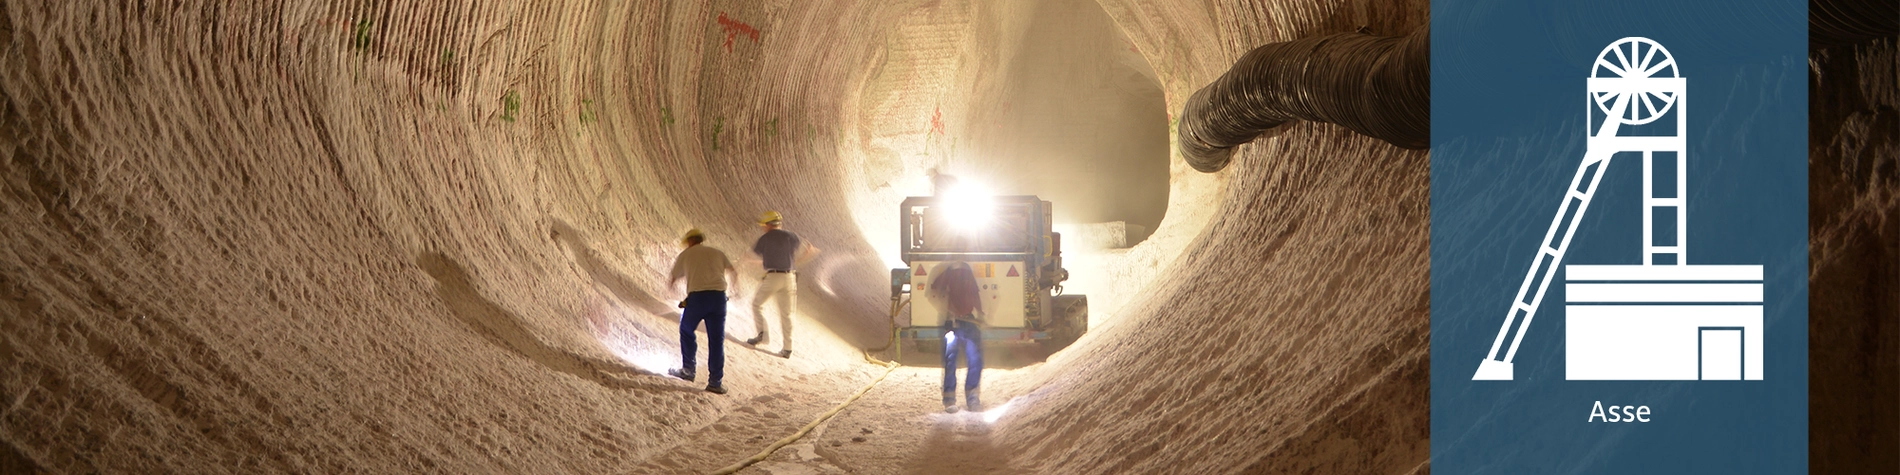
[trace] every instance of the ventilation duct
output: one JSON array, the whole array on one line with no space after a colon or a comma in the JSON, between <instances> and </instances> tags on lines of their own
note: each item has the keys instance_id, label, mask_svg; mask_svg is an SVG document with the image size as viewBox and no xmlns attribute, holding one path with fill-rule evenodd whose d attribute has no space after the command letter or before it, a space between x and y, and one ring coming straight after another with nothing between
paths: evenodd
<instances>
[{"instance_id":1,"label":"ventilation duct","mask_svg":"<svg viewBox=\"0 0 1900 475\"><path fill-rule=\"evenodd\" d=\"M1180 153L1197 171L1212 172L1225 168L1235 147L1253 140L1263 132L1295 119L1339 124L1354 131L1408 149L1428 148L1430 111L1429 27L1403 37L1379 37L1356 33L1331 35L1263 45L1249 52L1216 81L1198 91L1187 101L1178 126Z\"/></svg>"}]
</instances>

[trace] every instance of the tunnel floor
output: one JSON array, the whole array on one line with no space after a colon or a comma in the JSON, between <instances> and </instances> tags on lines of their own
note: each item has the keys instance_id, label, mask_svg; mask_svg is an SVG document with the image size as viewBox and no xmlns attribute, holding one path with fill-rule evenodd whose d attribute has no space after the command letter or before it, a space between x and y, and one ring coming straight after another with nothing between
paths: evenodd
<instances>
[{"instance_id":1,"label":"tunnel floor","mask_svg":"<svg viewBox=\"0 0 1900 475\"><path fill-rule=\"evenodd\" d=\"M762 461L736 473L746 474L939 473L1033 473L1033 467L1012 466L1010 455L990 434L994 421L1030 407L1019 392L1026 373L1022 370L989 369L985 373L985 401L991 411L945 413L939 402L940 368L902 366L855 402L799 440L776 451ZM732 407L720 419L690 434L684 444L657 454L632 470L637 473L709 473L751 457L843 401L882 372L884 368L867 364L852 370L809 375L783 387L731 388ZM1016 401L1000 411L996 407Z\"/></svg>"}]
</instances>

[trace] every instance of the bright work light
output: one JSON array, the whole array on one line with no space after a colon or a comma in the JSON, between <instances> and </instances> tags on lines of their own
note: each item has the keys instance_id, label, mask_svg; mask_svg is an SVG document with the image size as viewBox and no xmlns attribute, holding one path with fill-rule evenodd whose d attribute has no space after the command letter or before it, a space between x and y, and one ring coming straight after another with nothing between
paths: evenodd
<instances>
[{"instance_id":1,"label":"bright work light","mask_svg":"<svg viewBox=\"0 0 1900 475\"><path fill-rule=\"evenodd\" d=\"M940 206L951 224L960 232L967 232L986 228L993 219L994 209L990 194L979 185L966 180L940 197Z\"/></svg>"}]
</instances>

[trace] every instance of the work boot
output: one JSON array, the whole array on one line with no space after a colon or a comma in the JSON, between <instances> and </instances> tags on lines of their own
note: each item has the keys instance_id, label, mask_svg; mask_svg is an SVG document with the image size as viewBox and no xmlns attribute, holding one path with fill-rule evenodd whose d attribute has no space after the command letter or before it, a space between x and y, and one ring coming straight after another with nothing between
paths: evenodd
<instances>
[{"instance_id":1,"label":"work boot","mask_svg":"<svg viewBox=\"0 0 1900 475\"><path fill-rule=\"evenodd\" d=\"M767 335L762 332L756 336L745 341L749 345L756 346L762 342L767 341Z\"/></svg>"},{"instance_id":2,"label":"work boot","mask_svg":"<svg viewBox=\"0 0 1900 475\"><path fill-rule=\"evenodd\" d=\"M728 391L719 384L710 384L704 389L708 392L721 395L727 394Z\"/></svg>"},{"instance_id":3,"label":"work boot","mask_svg":"<svg viewBox=\"0 0 1900 475\"><path fill-rule=\"evenodd\" d=\"M955 413L959 410L955 403L955 396L954 392L946 392L943 396L942 400L946 413Z\"/></svg>"},{"instance_id":4,"label":"work boot","mask_svg":"<svg viewBox=\"0 0 1900 475\"><path fill-rule=\"evenodd\" d=\"M966 392L966 409L975 412L980 412L984 410L984 408L980 400L977 389L968 389Z\"/></svg>"},{"instance_id":5,"label":"work boot","mask_svg":"<svg viewBox=\"0 0 1900 475\"><path fill-rule=\"evenodd\" d=\"M788 349L786 349L779 352L778 354L781 358L790 359L792 351Z\"/></svg>"},{"instance_id":6,"label":"work boot","mask_svg":"<svg viewBox=\"0 0 1900 475\"><path fill-rule=\"evenodd\" d=\"M675 369L669 369L667 372L668 375L687 381L693 381L695 377L694 372L689 370Z\"/></svg>"}]
</instances>

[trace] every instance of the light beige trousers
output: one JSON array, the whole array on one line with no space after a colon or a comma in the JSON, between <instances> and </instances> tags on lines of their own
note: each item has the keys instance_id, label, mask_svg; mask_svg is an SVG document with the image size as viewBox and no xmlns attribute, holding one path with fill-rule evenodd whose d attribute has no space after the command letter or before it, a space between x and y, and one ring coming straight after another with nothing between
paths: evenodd
<instances>
[{"instance_id":1,"label":"light beige trousers","mask_svg":"<svg viewBox=\"0 0 1900 475\"><path fill-rule=\"evenodd\" d=\"M764 309L768 300L775 301L780 319L784 342L781 349L791 350L792 312L795 307L795 300L797 289L795 275L791 273L767 273L763 279L754 296L751 304L757 330L761 338L758 344L763 345L770 341Z\"/></svg>"}]
</instances>

